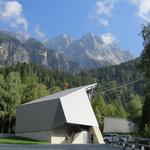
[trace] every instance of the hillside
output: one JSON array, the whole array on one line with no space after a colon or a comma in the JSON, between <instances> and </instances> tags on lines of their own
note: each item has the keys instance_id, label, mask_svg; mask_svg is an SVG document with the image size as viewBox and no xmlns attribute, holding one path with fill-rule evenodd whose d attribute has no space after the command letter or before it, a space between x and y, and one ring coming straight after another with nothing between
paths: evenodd
<instances>
[{"instance_id":1,"label":"hillside","mask_svg":"<svg viewBox=\"0 0 150 150\"><path fill-rule=\"evenodd\" d=\"M132 61L115 66L105 67L98 69L87 71L83 71L79 73L73 74L69 72L55 70L49 69L45 66L29 63L18 63L11 66L10 65L0 68L0 108L1 126L4 118L5 118L5 127L4 131L8 133L8 118L11 117L14 121L15 117L15 111L17 106L23 103L25 103L44 96L64 89L64 83L68 83L68 88L84 85L96 82L99 84L95 92L99 92L105 89L112 87L116 87L121 84L125 82L137 79L142 77L142 75L139 71L137 66L139 63L139 59ZM130 86L126 86L120 89L93 95L93 99L92 104L100 125L102 127L102 121L104 116L109 116L129 118L135 119L139 124L139 117L141 114L143 91L145 85L144 80ZM12 132L13 130L13 124L12 122ZM135 112L133 116L133 111ZM2 125L0 128L2 129Z\"/></svg>"},{"instance_id":2,"label":"hillside","mask_svg":"<svg viewBox=\"0 0 150 150\"><path fill-rule=\"evenodd\" d=\"M78 65L68 60L62 52L55 50L46 48L44 45L44 44L37 40L32 38L30 38L23 43L22 43L14 36L10 34L0 32L0 65L6 65L17 64L18 62L22 63L24 62L28 63L30 62L46 66L50 69L64 70L69 71L74 71L78 70ZM76 70L73 69L75 68ZM76 65L76 69L75 67Z\"/></svg>"},{"instance_id":3,"label":"hillside","mask_svg":"<svg viewBox=\"0 0 150 150\"><path fill-rule=\"evenodd\" d=\"M8 32L9 33L0 31L0 65L7 65L15 64L19 62L21 63L24 62L29 63L29 62L42 65L47 67L50 69L63 70L73 72L79 72L84 69L89 70L95 68L95 69L100 68L104 66L109 66L119 64L127 61L133 59L133 57L128 51L124 51L119 48L115 43L107 44L103 42L102 38L96 35L89 33L85 35L80 39L74 40L70 37L66 35L60 36L52 40L49 40L46 44L39 41L33 38L29 38L22 41L22 38L18 38L15 34Z\"/></svg>"}]
</instances>

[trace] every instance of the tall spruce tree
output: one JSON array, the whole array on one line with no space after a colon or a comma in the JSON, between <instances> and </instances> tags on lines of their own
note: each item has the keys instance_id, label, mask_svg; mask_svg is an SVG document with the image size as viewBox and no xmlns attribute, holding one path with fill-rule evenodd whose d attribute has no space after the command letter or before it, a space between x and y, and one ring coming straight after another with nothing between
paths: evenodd
<instances>
[{"instance_id":1,"label":"tall spruce tree","mask_svg":"<svg viewBox=\"0 0 150 150\"><path fill-rule=\"evenodd\" d=\"M142 55L142 60L141 67L143 71L145 76L147 79L147 87L145 91L145 98L143 107L142 118L142 126L141 124L142 129L146 126L144 125L150 124L150 22L148 25L144 26L142 31L142 35L144 42L144 49Z\"/></svg>"}]
</instances>

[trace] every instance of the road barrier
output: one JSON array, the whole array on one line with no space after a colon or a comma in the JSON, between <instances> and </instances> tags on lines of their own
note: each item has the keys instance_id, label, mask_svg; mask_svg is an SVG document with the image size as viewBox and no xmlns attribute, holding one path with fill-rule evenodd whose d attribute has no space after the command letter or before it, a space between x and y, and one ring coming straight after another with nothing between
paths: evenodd
<instances>
[{"instance_id":1,"label":"road barrier","mask_svg":"<svg viewBox=\"0 0 150 150\"><path fill-rule=\"evenodd\" d=\"M131 150L138 150L136 149L141 150L150 150L150 145L146 145L135 143L130 144L132 143L123 143L122 146L123 146L123 150L128 150L126 149Z\"/></svg>"}]
</instances>

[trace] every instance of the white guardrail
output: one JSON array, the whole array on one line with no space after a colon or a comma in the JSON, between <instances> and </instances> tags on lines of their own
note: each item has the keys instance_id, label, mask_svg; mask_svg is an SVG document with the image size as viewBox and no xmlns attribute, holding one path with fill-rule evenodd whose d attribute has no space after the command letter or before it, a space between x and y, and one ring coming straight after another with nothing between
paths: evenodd
<instances>
[{"instance_id":1,"label":"white guardrail","mask_svg":"<svg viewBox=\"0 0 150 150\"><path fill-rule=\"evenodd\" d=\"M123 149L124 150L150 150L150 139L139 138L135 140L135 142L130 143L126 142L128 143L122 143Z\"/></svg>"}]
</instances>

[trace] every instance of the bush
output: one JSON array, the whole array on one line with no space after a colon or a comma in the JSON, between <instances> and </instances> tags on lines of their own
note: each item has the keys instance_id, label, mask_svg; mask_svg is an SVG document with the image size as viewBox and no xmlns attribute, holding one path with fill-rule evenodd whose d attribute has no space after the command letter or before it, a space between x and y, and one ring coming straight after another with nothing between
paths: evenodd
<instances>
[{"instance_id":1,"label":"bush","mask_svg":"<svg viewBox=\"0 0 150 150\"><path fill-rule=\"evenodd\" d=\"M145 124L144 131L144 136L148 138L150 138L150 124Z\"/></svg>"}]
</instances>

